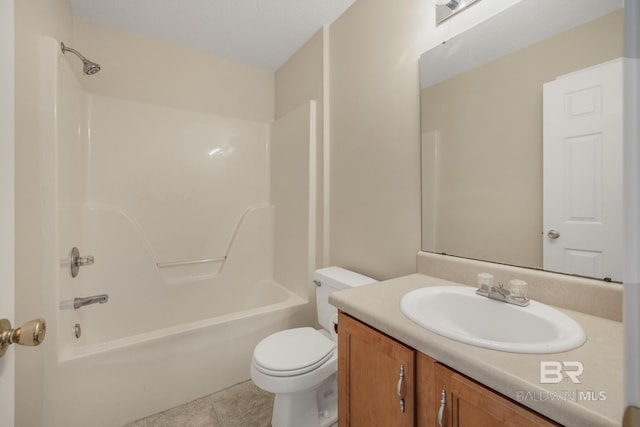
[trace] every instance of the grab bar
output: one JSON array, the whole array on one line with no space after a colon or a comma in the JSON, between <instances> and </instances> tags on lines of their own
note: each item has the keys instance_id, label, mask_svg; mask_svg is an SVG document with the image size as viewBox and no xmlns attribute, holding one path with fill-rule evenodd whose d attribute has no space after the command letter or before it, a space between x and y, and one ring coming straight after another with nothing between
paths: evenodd
<instances>
[{"instance_id":1,"label":"grab bar","mask_svg":"<svg viewBox=\"0 0 640 427\"><path fill-rule=\"evenodd\" d=\"M159 268L168 268L182 266L201 264L207 263L220 262L224 262L228 257L224 256L222 257L205 259L193 260L178 261L168 262L161 262L155 264Z\"/></svg>"}]
</instances>

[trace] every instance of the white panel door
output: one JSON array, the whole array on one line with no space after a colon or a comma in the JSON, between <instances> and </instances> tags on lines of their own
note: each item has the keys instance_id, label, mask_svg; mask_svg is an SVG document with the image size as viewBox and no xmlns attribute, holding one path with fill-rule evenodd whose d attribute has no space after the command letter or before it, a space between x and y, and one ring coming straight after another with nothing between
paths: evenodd
<instances>
[{"instance_id":1,"label":"white panel door","mask_svg":"<svg viewBox=\"0 0 640 427\"><path fill-rule=\"evenodd\" d=\"M618 59L563 76L544 85L543 117L544 123L543 165L544 172L543 195L543 266L545 270L617 280L622 280L623 266L623 207L622 203L623 181L623 85L622 60Z\"/></svg>"}]
</instances>

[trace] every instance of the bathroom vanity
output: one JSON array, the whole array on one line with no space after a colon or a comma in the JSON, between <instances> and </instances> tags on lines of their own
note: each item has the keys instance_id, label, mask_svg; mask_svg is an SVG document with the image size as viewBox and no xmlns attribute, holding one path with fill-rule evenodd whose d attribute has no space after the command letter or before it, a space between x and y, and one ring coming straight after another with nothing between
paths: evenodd
<instances>
[{"instance_id":1,"label":"bathroom vanity","mask_svg":"<svg viewBox=\"0 0 640 427\"><path fill-rule=\"evenodd\" d=\"M339 377L339 387L340 425L351 426L369 425L416 426L449 426L476 425L497 426L516 425L520 427L558 425L544 417L508 399L475 381L451 369L427 355L401 343L341 312L339 319L340 330Z\"/></svg>"},{"instance_id":2,"label":"bathroom vanity","mask_svg":"<svg viewBox=\"0 0 640 427\"><path fill-rule=\"evenodd\" d=\"M475 425L491 425L544 426L553 425L582 426L620 426L623 409L622 359L622 322L571 310L559 308L579 323L587 334L587 341L575 350L548 354L521 354L485 349L446 338L421 327L404 316L400 309L400 301L403 295L415 289L432 286L461 286L456 282L422 274L415 274L331 294L330 302L340 309L339 328L339 425L344 426L380 425L407 426L437 426L440 411L443 426L469 425L465 420L473 420ZM561 366L556 373L543 371L542 366ZM574 371L578 365L582 372Z\"/></svg>"}]
</instances>

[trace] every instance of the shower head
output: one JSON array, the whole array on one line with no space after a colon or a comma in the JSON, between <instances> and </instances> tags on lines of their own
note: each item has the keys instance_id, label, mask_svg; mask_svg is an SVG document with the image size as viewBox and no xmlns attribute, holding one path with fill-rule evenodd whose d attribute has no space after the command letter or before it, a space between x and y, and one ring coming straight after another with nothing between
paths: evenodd
<instances>
[{"instance_id":1,"label":"shower head","mask_svg":"<svg viewBox=\"0 0 640 427\"><path fill-rule=\"evenodd\" d=\"M88 75L92 75L95 74L100 71L101 68L100 65L91 61L86 60L84 61L83 70L84 74Z\"/></svg>"},{"instance_id":2,"label":"shower head","mask_svg":"<svg viewBox=\"0 0 640 427\"><path fill-rule=\"evenodd\" d=\"M101 68L100 65L94 62L87 60L84 56L74 49L69 47L65 46L63 42L61 42L61 49L64 54L68 51L73 53L81 59L83 63L83 72L87 75L91 75L95 74L100 71Z\"/></svg>"}]
</instances>

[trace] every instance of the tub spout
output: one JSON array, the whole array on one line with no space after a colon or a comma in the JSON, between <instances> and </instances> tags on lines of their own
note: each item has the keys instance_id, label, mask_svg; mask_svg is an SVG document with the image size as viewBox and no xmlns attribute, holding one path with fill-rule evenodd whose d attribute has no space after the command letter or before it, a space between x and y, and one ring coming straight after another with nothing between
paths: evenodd
<instances>
[{"instance_id":1,"label":"tub spout","mask_svg":"<svg viewBox=\"0 0 640 427\"><path fill-rule=\"evenodd\" d=\"M98 303L103 304L107 302L109 297L108 294L103 294L97 295L87 297L79 298L74 298L73 304L74 310L84 306Z\"/></svg>"}]
</instances>

